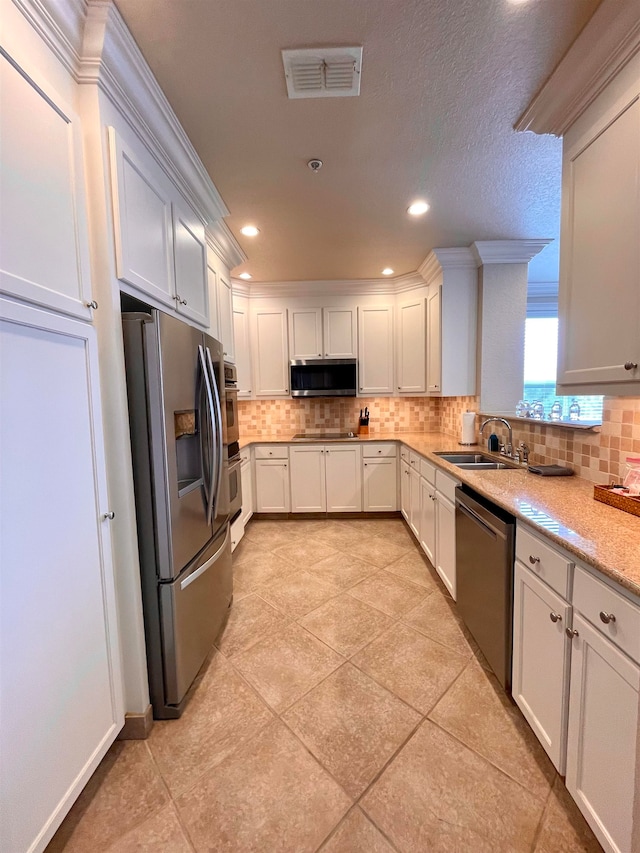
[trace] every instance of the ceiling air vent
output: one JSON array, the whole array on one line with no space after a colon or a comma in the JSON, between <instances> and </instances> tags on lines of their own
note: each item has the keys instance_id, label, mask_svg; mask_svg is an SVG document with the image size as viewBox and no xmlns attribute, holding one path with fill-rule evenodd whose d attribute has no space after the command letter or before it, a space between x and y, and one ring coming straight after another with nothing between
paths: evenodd
<instances>
[{"instance_id":1,"label":"ceiling air vent","mask_svg":"<svg viewBox=\"0 0 640 853\"><path fill-rule=\"evenodd\" d=\"M339 48L322 48L287 50L282 50L282 55L289 98L309 98L359 96L362 55L362 47L341 47Z\"/></svg>"}]
</instances>

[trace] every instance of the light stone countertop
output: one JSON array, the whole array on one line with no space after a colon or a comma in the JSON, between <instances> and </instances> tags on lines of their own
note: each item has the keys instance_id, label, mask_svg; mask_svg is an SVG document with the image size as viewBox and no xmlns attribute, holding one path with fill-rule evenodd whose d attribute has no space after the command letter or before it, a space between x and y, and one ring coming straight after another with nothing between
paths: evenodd
<instances>
[{"instance_id":1,"label":"light stone countertop","mask_svg":"<svg viewBox=\"0 0 640 853\"><path fill-rule=\"evenodd\" d=\"M488 452L481 447L460 447L457 438L439 433L378 433L357 439L361 442L394 441L402 443L448 473L524 521L586 563L594 567L635 595L640 597L640 518L593 500L593 483L578 477L542 477L528 472L525 468L475 471L463 470L434 455L434 451L462 452L467 451ZM303 442L293 441L291 433L274 436L244 436L239 443L242 448L252 444L283 443L297 445ZM356 441L348 438L345 443Z\"/></svg>"}]
</instances>

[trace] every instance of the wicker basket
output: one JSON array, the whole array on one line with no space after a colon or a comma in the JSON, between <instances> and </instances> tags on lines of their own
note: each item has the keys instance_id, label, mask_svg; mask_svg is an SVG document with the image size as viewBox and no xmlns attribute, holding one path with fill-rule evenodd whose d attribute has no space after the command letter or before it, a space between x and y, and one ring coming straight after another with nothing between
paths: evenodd
<instances>
[{"instance_id":1,"label":"wicker basket","mask_svg":"<svg viewBox=\"0 0 640 853\"><path fill-rule=\"evenodd\" d=\"M613 493L610 486L609 487L594 485L594 499L601 502L634 515L640 517L640 497L634 497Z\"/></svg>"}]
</instances>

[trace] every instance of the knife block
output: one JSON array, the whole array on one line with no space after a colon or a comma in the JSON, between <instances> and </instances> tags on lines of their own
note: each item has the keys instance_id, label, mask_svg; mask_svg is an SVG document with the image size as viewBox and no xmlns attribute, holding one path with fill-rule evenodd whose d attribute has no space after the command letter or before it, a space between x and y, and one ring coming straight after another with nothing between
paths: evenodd
<instances>
[{"instance_id":1,"label":"knife block","mask_svg":"<svg viewBox=\"0 0 640 853\"><path fill-rule=\"evenodd\" d=\"M358 435L367 436L369 435L369 427L368 422L365 426L361 423L358 428Z\"/></svg>"}]
</instances>

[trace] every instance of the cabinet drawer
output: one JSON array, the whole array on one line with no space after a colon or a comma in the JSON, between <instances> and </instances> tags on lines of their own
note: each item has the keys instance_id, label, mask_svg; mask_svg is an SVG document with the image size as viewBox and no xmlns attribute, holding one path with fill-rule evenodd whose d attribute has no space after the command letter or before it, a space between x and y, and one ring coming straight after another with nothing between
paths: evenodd
<instances>
[{"instance_id":1,"label":"cabinet drawer","mask_svg":"<svg viewBox=\"0 0 640 853\"><path fill-rule=\"evenodd\" d=\"M372 458L395 457L397 452L395 443L379 443L377 444L363 444L362 451L363 458Z\"/></svg>"},{"instance_id":2,"label":"cabinet drawer","mask_svg":"<svg viewBox=\"0 0 640 853\"><path fill-rule=\"evenodd\" d=\"M436 483L435 481L436 488L441 494L445 496L453 503L455 503L455 490L459 483L460 482L452 478L440 470L436 469Z\"/></svg>"},{"instance_id":3,"label":"cabinet drawer","mask_svg":"<svg viewBox=\"0 0 640 853\"><path fill-rule=\"evenodd\" d=\"M573 591L573 604L575 609L579 611L605 636L632 658L635 662L640 663L640 608L580 566L576 566Z\"/></svg>"},{"instance_id":4,"label":"cabinet drawer","mask_svg":"<svg viewBox=\"0 0 640 853\"><path fill-rule=\"evenodd\" d=\"M288 446L284 445L273 444L271 445L256 445L254 449L255 459L288 459L289 453Z\"/></svg>"},{"instance_id":5,"label":"cabinet drawer","mask_svg":"<svg viewBox=\"0 0 640 853\"><path fill-rule=\"evenodd\" d=\"M516 536L516 557L537 576L563 597L569 598L569 588L570 572L573 562L522 526L518 524Z\"/></svg>"},{"instance_id":6,"label":"cabinet drawer","mask_svg":"<svg viewBox=\"0 0 640 853\"><path fill-rule=\"evenodd\" d=\"M411 467L415 470L419 471L421 458L417 453L411 451L409 457L409 463Z\"/></svg>"},{"instance_id":7,"label":"cabinet drawer","mask_svg":"<svg viewBox=\"0 0 640 853\"><path fill-rule=\"evenodd\" d=\"M409 449L406 446L402 445L401 448L401 459L409 463L410 453Z\"/></svg>"},{"instance_id":8,"label":"cabinet drawer","mask_svg":"<svg viewBox=\"0 0 640 853\"><path fill-rule=\"evenodd\" d=\"M421 476L427 480L431 485L435 485L436 467L432 464L426 460L421 458L420 463L420 472Z\"/></svg>"}]
</instances>

